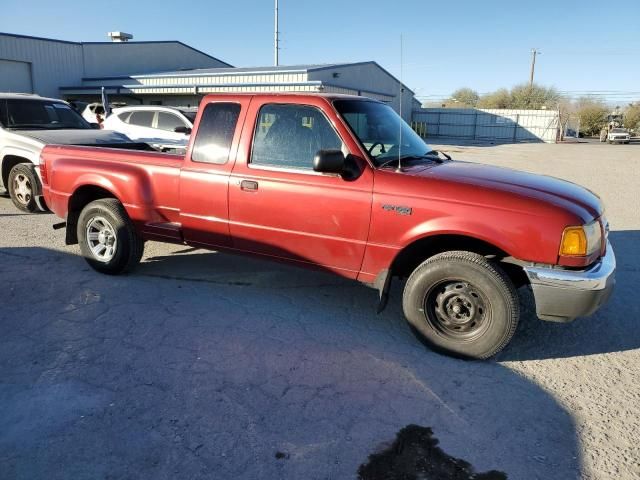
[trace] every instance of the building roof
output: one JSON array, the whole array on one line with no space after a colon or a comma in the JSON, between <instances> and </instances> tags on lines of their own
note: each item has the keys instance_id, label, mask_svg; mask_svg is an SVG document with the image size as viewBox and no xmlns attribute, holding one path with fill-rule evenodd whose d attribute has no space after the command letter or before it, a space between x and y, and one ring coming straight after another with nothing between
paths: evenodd
<instances>
[{"instance_id":1,"label":"building roof","mask_svg":"<svg viewBox=\"0 0 640 480\"><path fill-rule=\"evenodd\" d=\"M146 41L138 41L116 42L107 41L97 42L79 42L55 39L51 38L31 36L4 32L0 32L0 36L7 36L19 38L52 42L82 46L85 45L107 45L114 46L114 48L122 48L127 45L156 44L174 44L179 45L196 52L209 58L233 68L233 65L230 64L186 44L180 41L174 40Z\"/></svg>"},{"instance_id":2,"label":"building roof","mask_svg":"<svg viewBox=\"0 0 640 480\"><path fill-rule=\"evenodd\" d=\"M115 80L138 79L171 78L221 76L277 73L281 74L286 73L304 73L342 68L365 65L373 65L398 82L400 81L375 61L364 61L362 62L318 64L283 65L275 66L243 67L220 68L218 67L207 68L175 70L171 71L157 72L145 74L135 74L127 76L99 77L89 77L81 79L85 81ZM404 86L406 91L412 94L415 93L405 85Z\"/></svg>"}]
</instances>

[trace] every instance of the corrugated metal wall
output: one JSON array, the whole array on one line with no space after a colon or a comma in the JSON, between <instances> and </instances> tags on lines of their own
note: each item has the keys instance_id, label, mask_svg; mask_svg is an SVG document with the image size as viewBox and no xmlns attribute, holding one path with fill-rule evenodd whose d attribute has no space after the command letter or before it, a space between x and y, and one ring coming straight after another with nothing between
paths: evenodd
<instances>
[{"instance_id":1,"label":"corrugated metal wall","mask_svg":"<svg viewBox=\"0 0 640 480\"><path fill-rule=\"evenodd\" d=\"M41 95L53 97L60 97L59 87L66 86L81 85L83 77L117 76L182 69L229 67L227 64L178 42L173 42L80 43L34 38L20 35L0 34L0 60L5 60L5 67L0 73L0 91L15 90L15 75L10 75L10 67L8 61L25 63L30 67L32 79L32 91ZM27 82L22 81L26 88Z\"/></svg>"},{"instance_id":2,"label":"corrugated metal wall","mask_svg":"<svg viewBox=\"0 0 640 480\"><path fill-rule=\"evenodd\" d=\"M31 65L33 91L43 96L58 97L59 93L58 87L62 85L69 85L76 84L83 75L82 45L71 43L36 39L0 34L0 60L8 60L27 63ZM3 78L0 74L0 91L5 91L9 89L9 84L12 80L8 78L3 83Z\"/></svg>"},{"instance_id":3,"label":"corrugated metal wall","mask_svg":"<svg viewBox=\"0 0 640 480\"><path fill-rule=\"evenodd\" d=\"M400 111L400 85L398 81L384 70L374 63L366 62L361 64L347 65L337 65L331 68L319 70L310 70L308 74L310 81L316 80L321 81L325 84L351 90L353 94L357 94L370 97L388 103L398 112ZM411 92L406 89L402 96L402 116L406 121L410 121L414 98ZM339 75L334 78L334 74Z\"/></svg>"},{"instance_id":4,"label":"corrugated metal wall","mask_svg":"<svg viewBox=\"0 0 640 480\"><path fill-rule=\"evenodd\" d=\"M559 122L558 112L549 110L519 110L497 109L465 109L426 108L413 111L412 121L417 124L425 124L428 137L447 137L480 140L491 140L509 142L543 142L552 143L556 141Z\"/></svg>"},{"instance_id":5,"label":"corrugated metal wall","mask_svg":"<svg viewBox=\"0 0 640 480\"><path fill-rule=\"evenodd\" d=\"M129 42L125 43L83 43L84 77L95 77L140 74L183 69L228 67L227 64L212 58L177 42L154 42L144 43Z\"/></svg>"}]
</instances>

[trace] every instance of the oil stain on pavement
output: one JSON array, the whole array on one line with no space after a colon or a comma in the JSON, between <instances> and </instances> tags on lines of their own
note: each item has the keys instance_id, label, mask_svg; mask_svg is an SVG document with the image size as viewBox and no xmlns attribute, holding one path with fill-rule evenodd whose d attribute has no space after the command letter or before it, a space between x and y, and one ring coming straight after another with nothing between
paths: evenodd
<instances>
[{"instance_id":1,"label":"oil stain on pavement","mask_svg":"<svg viewBox=\"0 0 640 480\"><path fill-rule=\"evenodd\" d=\"M399 431L394 442L382 451L369 456L369 461L358 468L358 479L364 480L507 480L507 474L493 470L485 473L475 473L474 469L469 463L446 454L438 445L439 441L434 436L431 428L414 425L408 425Z\"/></svg>"}]
</instances>

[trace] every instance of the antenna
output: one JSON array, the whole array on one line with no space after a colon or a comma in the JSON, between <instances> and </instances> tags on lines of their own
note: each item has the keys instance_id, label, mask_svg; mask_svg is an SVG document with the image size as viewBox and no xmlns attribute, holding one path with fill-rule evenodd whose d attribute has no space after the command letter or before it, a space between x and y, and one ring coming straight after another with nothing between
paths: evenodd
<instances>
[{"instance_id":1,"label":"antenna","mask_svg":"<svg viewBox=\"0 0 640 480\"><path fill-rule=\"evenodd\" d=\"M398 164L397 171L401 171L401 161L402 139L402 123L403 121L402 116L403 94L404 87L403 84L403 37L400 33L400 79L399 112L400 116L399 129L399 135L398 158Z\"/></svg>"},{"instance_id":2,"label":"antenna","mask_svg":"<svg viewBox=\"0 0 640 480\"><path fill-rule=\"evenodd\" d=\"M278 8L278 0L275 0L275 11L274 34L274 65L277 66L279 65L279 22L278 13L279 15Z\"/></svg>"}]
</instances>

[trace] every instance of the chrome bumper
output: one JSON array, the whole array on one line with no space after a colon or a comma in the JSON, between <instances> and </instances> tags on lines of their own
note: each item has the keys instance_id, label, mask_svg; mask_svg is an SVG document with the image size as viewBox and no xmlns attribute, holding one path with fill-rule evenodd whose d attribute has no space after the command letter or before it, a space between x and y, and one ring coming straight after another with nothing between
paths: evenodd
<instances>
[{"instance_id":1,"label":"chrome bumper","mask_svg":"<svg viewBox=\"0 0 640 480\"><path fill-rule=\"evenodd\" d=\"M606 253L598 262L587 269L582 271L556 269L548 267L525 267L524 269L529 279L535 300L537 316L543 320L562 322L569 322L577 317L591 315L601 306L607 302L614 288L616 263L615 255L609 242L607 242Z\"/></svg>"}]
</instances>

